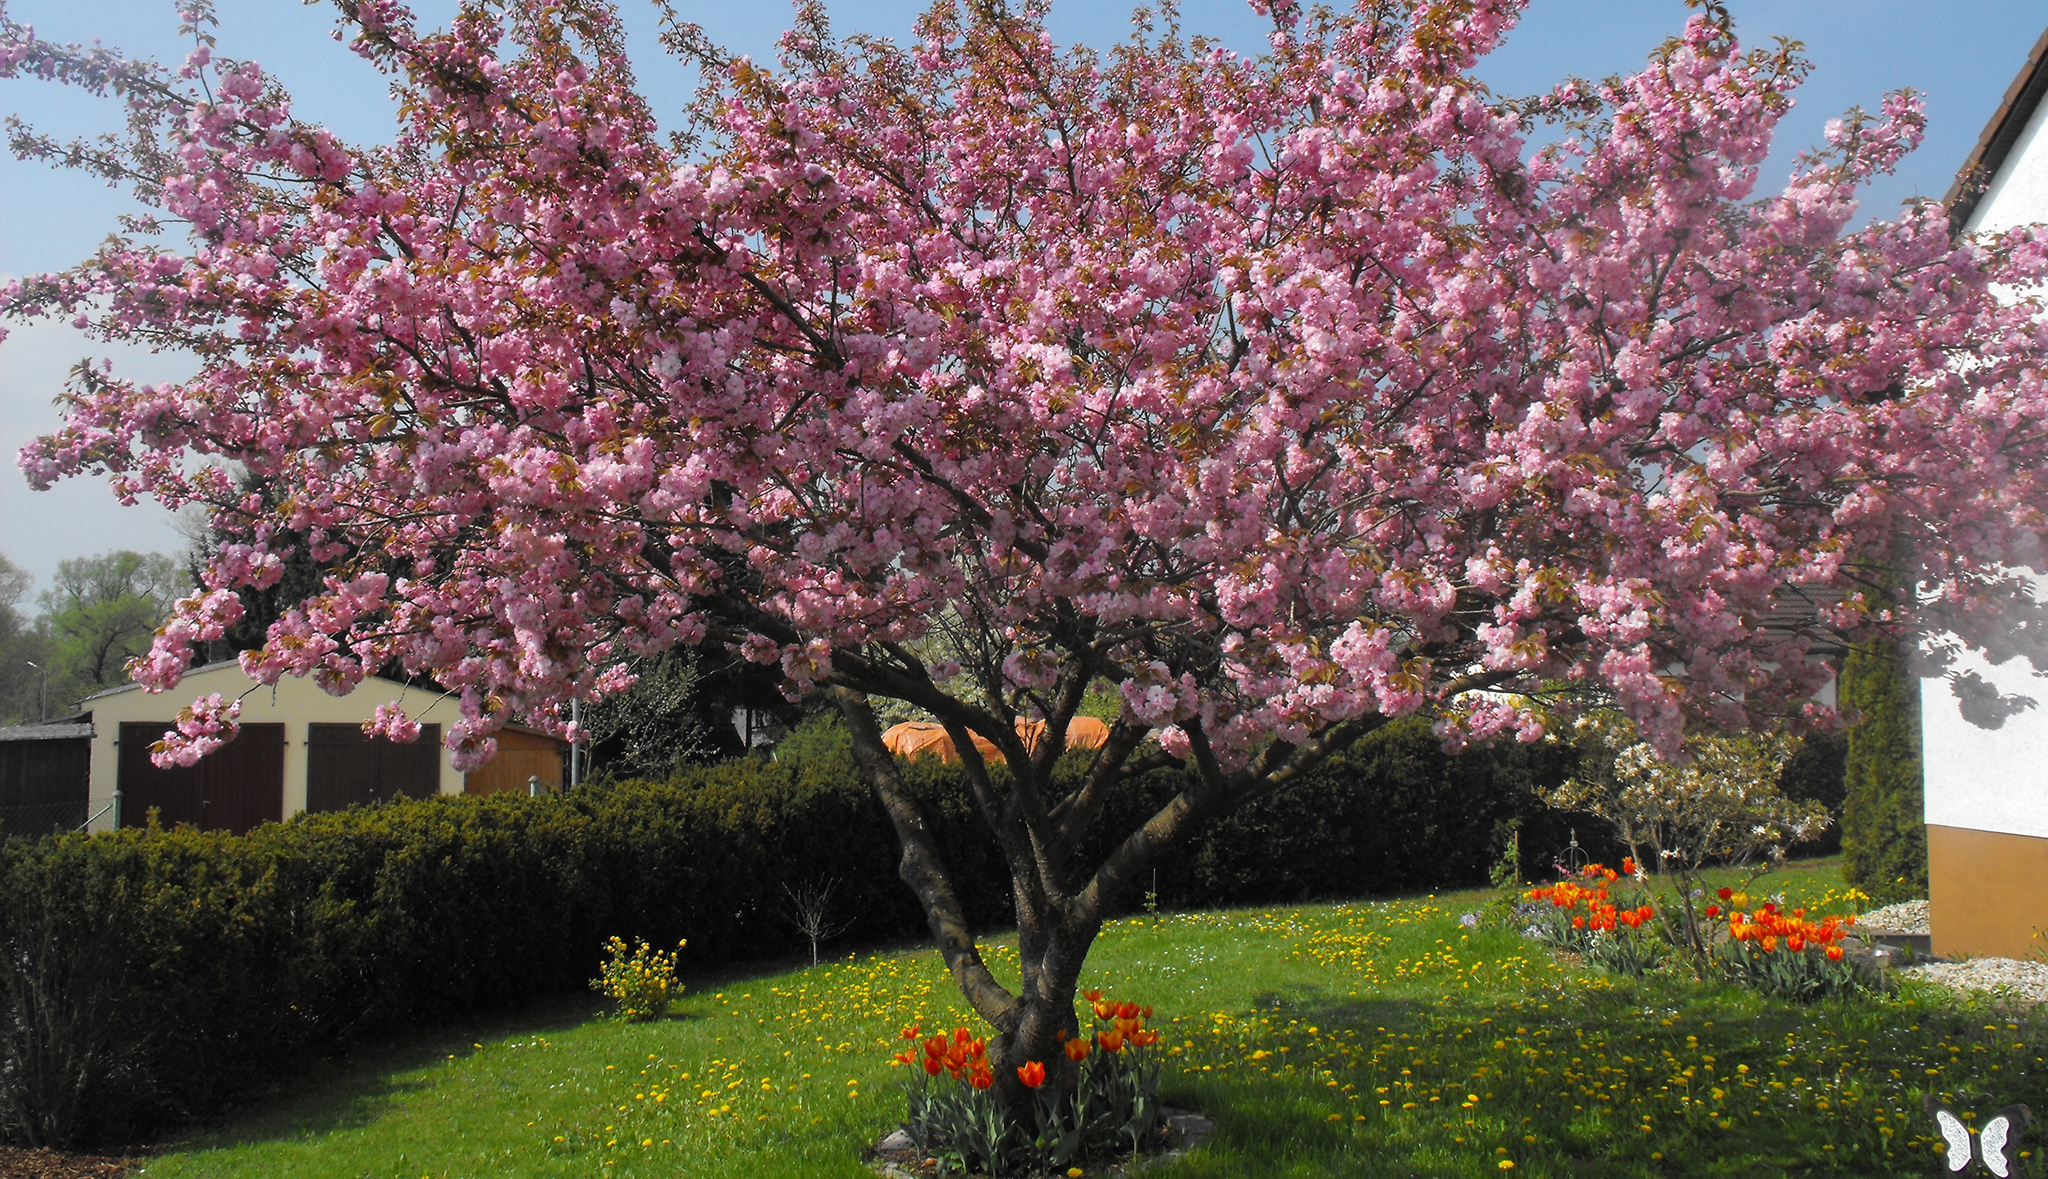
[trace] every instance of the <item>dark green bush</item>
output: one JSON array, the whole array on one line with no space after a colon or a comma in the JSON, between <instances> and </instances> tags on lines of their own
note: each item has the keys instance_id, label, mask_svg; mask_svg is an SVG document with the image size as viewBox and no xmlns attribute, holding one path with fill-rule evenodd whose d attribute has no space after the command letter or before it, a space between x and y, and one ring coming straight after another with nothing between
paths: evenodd
<instances>
[{"instance_id":1,"label":"dark green bush","mask_svg":"<svg viewBox=\"0 0 2048 1179\"><path fill-rule=\"evenodd\" d=\"M831 883L847 940L870 943L923 936L924 916L898 878L895 837L840 737L824 726L797 739L781 762L752 757L684 771L668 782L594 783L563 798L453 797L293 818L240 837L182 829L65 836L0 845L0 1130L32 1145L134 1140L175 1121L206 1116L297 1059L387 1029L433 1023L585 986L612 934L669 946L686 937L685 970L796 952L803 945L784 885ZM1528 787L1561 772L1569 750L1523 746L1447 758L1424 723L1398 722L1303 780L1225 819L1161 867L1157 891L1168 908L1244 904L1482 884L1499 853L1495 833L1507 819L1523 818L1525 870L1542 876L1569 820L1541 811ZM924 758L905 770L937 833L971 919L984 929L1011 925L1006 878L958 769ZM1115 797L1085 858L1099 856L1182 784L1174 772L1155 772ZM1075 755L1064 772L1082 773L1086 755Z\"/></svg>"},{"instance_id":2,"label":"dark green bush","mask_svg":"<svg viewBox=\"0 0 2048 1179\"><path fill-rule=\"evenodd\" d=\"M1883 904L1928 895L1927 851L1923 801L1919 685L1896 641L1881 637L1851 649L1840 679L1841 701L1851 716L1845 759L1845 792L1840 829L1844 879Z\"/></svg>"},{"instance_id":3,"label":"dark green bush","mask_svg":"<svg viewBox=\"0 0 2048 1179\"><path fill-rule=\"evenodd\" d=\"M1843 807L1845 796L1845 765L1849 739L1846 733L1814 733L1804 737L1780 773L1777 787L1791 800L1818 802L1826 807L1833 823L1813 839L1793 846L1793 852L1802 855L1832 855L1841 852Z\"/></svg>"}]
</instances>

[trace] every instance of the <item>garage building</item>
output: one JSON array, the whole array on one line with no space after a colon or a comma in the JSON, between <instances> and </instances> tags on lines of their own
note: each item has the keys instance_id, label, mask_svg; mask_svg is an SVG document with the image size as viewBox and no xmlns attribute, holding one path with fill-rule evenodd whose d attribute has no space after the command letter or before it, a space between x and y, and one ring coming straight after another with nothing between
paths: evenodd
<instances>
[{"instance_id":1,"label":"garage building","mask_svg":"<svg viewBox=\"0 0 2048 1179\"><path fill-rule=\"evenodd\" d=\"M256 685L233 661L193 669L174 691L152 694L133 684L97 694L81 704L91 717L92 740L88 796L94 831L145 825L152 811L164 827L183 824L241 833L264 821L277 821L302 811L321 812L400 798L526 788L529 779L552 791L562 784L561 755L567 743L532 730L514 729L500 738L520 751L466 776L452 767L437 714L454 717L453 705L436 692L373 676L346 696L331 696L309 680L286 676L273 686ZM150 760L150 747L172 726L177 711L194 698L215 693L242 700L239 736L189 767L158 768ZM422 726L418 740L403 745L363 734L362 727L379 705L397 700Z\"/></svg>"}]
</instances>

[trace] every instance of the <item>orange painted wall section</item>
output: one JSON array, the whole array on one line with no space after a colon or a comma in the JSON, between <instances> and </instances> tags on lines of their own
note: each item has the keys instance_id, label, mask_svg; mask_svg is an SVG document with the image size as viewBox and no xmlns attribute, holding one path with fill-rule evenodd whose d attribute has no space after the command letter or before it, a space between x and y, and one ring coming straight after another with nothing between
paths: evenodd
<instances>
[{"instance_id":1,"label":"orange painted wall section","mask_svg":"<svg viewBox=\"0 0 2048 1179\"><path fill-rule=\"evenodd\" d=\"M1930 824L1927 828L1930 879L1929 908L1932 953L1943 958L1978 957L2048 960L2048 839Z\"/></svg>"},{"instance_id":2,"label":"orange painted wall section","mask_svg":"<svg viewBox=\"0 0 2048 1179\"><path fill-rule=\"evenodd\" d=\"M464 792L470 794L490 794L507 791L525 794L529 791L529 776L537 776L542 790L558 793L563 783L566 743L544 735L502 729L497 735L499 751L492 760L481 768L464 775Z\"/></svg>"},{"instance_id":3,"label":"orange painted wall section","mask_svg":"<svg viewBox=\"0 0 2048 1179\"><path fill-rule=\"evenodd\" d=\"M940 724L928 722L905 722L891 727L883 735L884 745L899 756L910 757L930 754L948 762L959 760L953 741ZM1098 749L1107 741L1108 726L1098 718L1081 716L1069 722L1067 734L1067 749ZM1046 728L1045 721L1019 719L1016 723L1017 732L1028 750L1034 751ZM970 734L973 742L986 761L1004 761L1003 756L993 744L978 734Z\"/></svg>"}]
</instances>

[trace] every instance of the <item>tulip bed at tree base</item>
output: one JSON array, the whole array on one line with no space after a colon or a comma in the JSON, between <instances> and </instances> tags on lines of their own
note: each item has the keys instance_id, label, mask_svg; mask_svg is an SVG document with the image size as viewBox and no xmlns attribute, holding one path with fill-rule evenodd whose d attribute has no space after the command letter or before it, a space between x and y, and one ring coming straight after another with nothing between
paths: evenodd
<instances>
[{"instance_id":1,"label":"tulip bed at tree base","mask_svg":"<svg viewBox=\"0 0 2048 1179\"><path fill-rule=\"evenodd\" d=\"M1951 1002L1944 993L1909 984L1894 998L1792 1003L1726 983L1696 983L1662 970L1634 980L1555 955L1539 942L1496 927L1462 928L1458 919L1496 896L1467 893L1434 898L1133 917L1110 924L1087 986L1154 1000L1161 1098L1215 1118L1219 1135L1200 1151L1154 1172L1163 1179L1463 1176L1637 1177L1801 1174L1918 1177L1936 1174L1936 1137L1918 1102L1929 1091L1976 1117L2048 1089L2048 1019ZM976 1025L929 947L868 955L766 977L691 977L671 1019L624 1024L578 1006L394 1048L337 1070L149 1160L148 1179L543 1179L867 1179L859 1155L902 1121L908 1065L890 1063L912 1025L945 1030ZM1774 873L1749 887L1812 913L1840 911L1845 888L1831 865ZM1015 977L1014 942L985 942L994 970ZM2018 1174L2045 1179L2040 1143L2027 1140Z\"/></svg>"},{"instance_id":2,"label":"tulip bed at tree base","mask_svg":"<svg viewBox=\"0 0 2048 1179\"><path fill-rule=\"evenodd\" d=\"M1074 1164L1120 1154L1130 1156L1146 1146L1161 1122L1159 1033L1145 1025L1154 1016L1152 1007L1106 999L1098 989L1083 995L1098 1027L1088 1034L1060 1037L1063 1057L1076 1073L1072 1089L1048 1087L1048 1062L1057 1070L1061 1062L1030 1061L1016 1068L1020 1084L1032 1092L1032 1122L1020 1124L993 1098L994 1076L985 1041L963 1026L898 1052L892 1062L922 1071L910 1091L907 1127L914 1142L946 1172L1008 1174L1064 1170ZM903 1040L917 1041L920 1031L915 1025L900 1033Z\"/></svg>"}]
</instances>

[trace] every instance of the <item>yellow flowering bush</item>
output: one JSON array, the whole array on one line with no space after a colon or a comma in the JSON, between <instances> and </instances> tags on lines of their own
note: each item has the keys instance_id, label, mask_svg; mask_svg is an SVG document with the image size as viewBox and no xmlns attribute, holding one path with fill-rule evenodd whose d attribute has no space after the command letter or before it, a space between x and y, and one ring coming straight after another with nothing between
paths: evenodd
<instances>
[{"instance_id":1,"label":"yellow flowering bush","mask_svg":"<svg viewBox=\"0 0 2048 1179\"><path fill-rule=\"evenodd\" d=\"M617 1018L629 1021L653 1020L666 1016L671 1002L683 989L674 977L680 951L688 942L679 940L676 950L664 953L643 940L632 946L617 935L606 942L607 957L599 977L591 981L590 986L618 1002Z\"/></svg>"}]
</instances>

